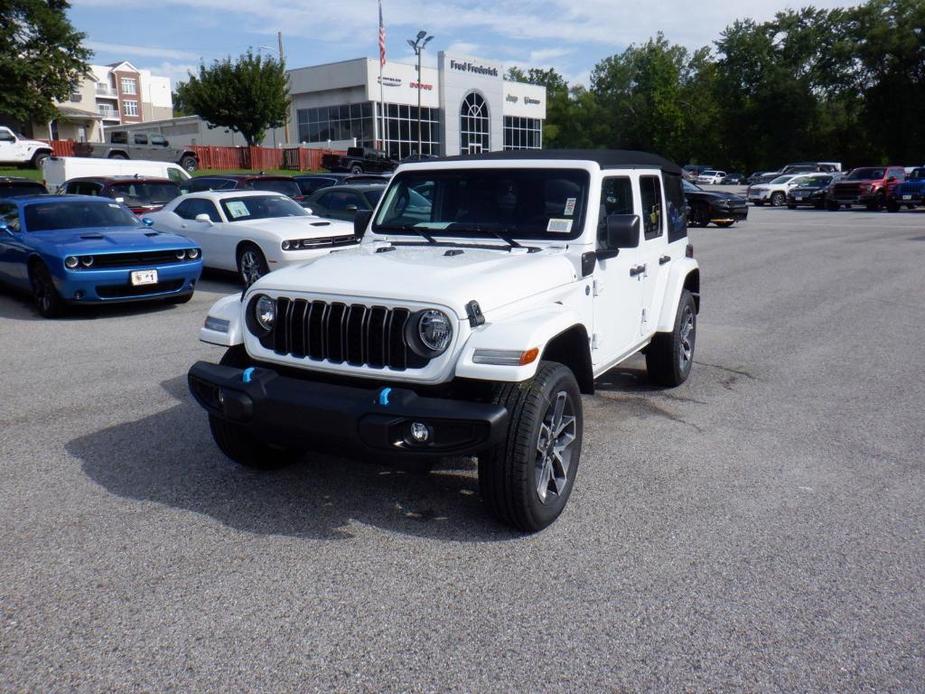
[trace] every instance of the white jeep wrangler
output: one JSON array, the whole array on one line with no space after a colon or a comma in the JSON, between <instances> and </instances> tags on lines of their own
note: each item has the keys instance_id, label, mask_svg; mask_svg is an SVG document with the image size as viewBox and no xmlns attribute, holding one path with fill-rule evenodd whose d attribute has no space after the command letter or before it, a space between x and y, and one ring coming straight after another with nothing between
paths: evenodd
<instances>
[{"instance_id":1,"label":"white jeep wrangler","mask_svg":"<svg viewBox=\"0 0 925 694\"><path fill-rule=\"evenodd\" d=\"M5 126L0 126L0 164L20 166L28 164L41 171L43 161L52 155L52 150L48 144L40 141L28 139Z\"/></svg>"},{"instance_id":2,"label":"white jeep wrangler","mask_svg":"<svg viewBox=\"0 0 925 694\"><path fill-rule=\"evenodd\" d=\"M681 168L655 155L625 151L537 151L496 153L407 164L398 169L375 211L356 217L360 246L266 275L240 295L227 296L212 307L199 337L204 341L229 348L219 365L198 361L188 373L191 392L208 413L213 437L224 454L245 465L270 469L292 461L305 450L353 450L426 462L445 456L477 455L480 492L498 518L527 532L543 529L560 515L574 486L582 443L582 393L593 393L595 379L637 352L644 351L650 378L660 385L675 386L686 380L692 366L699 298L699 270L687 241Z\"/></svg>"}]
</instances>

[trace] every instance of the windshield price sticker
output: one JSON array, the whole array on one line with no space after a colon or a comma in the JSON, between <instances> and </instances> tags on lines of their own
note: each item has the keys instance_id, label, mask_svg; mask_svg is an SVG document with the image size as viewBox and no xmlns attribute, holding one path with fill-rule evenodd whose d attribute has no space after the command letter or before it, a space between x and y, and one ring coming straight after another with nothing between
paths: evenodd
<instances>
[{"instance_id":1,"label":"windshield price sticker","mask_svg":"<svg viewBox=\"0 0 925 694\"><path fill-rule=\"evenodd\" d=\"M575 198L567 198L563 214L566 216L573 216L575 208L577 199Z\"/></svg>"},{"instance_id":2,"label":"windshield price sticker","mask_svg":"<svg viewBox=\"0 0 925 694\"><path fill-rule=\"evenodd\" d=\"M250 213L245 203L241 201L227 201L226 206L228 211L233 218L238 218L248 216Z\"/></svg>"},{"instance_id":3,"label":"windshield price sticker","mask_svg":"<svg viewBox=\"0 0 925 694\"><path fill-rule=\"evenodd\" d=\"M548 223L546 231L552 233L562 233L567 234L571 232L572 226L572 219L561 219L551 218Z\"/></svg>"}]
</instances>

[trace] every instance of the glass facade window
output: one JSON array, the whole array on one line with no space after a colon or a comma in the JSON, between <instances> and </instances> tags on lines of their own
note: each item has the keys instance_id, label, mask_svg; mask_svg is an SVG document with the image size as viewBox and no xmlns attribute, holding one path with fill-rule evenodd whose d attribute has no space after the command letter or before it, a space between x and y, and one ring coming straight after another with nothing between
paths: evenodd
<instances>
[{"instance_id":1,"label":"glass facade window","mask_svg":"<svg viewBox=\"0 0 925 694\"><path fill-rule=\"evenodd\" d=\"M476 92L470 92L463 101L460 111L460 153L477 153L490 150L490 119L488 106L482 96Z\"/></svg>"},{"instance_id":2,"label":"glass facade window","mask_svg":"<svg viewBox=\"0 0 925 694\"><path fill-rule=\"evenodd\" d=\"M348 140L356 138L357 146L373 147L375 139L372 104L367 103L301 109L297 110L298 136L300 142L311 143L324 143L329 141Z\"/></svg>"},{"instance_id":3,"label":"glass facade window","mask_svg":"<svg viewBox=\"0 0 925 694\"><path fill-rule=\"evenodd\" d=\"M386 103L385 108L386 117L384 147L391 158L402 159L418 152L418 107L414 106ZM439 108L421 107L421 154L440 154ZM377 118L381 112L378 103L375 103Z\"/></svg>"},{"instance_id":4,"label":"glass facade window","mask_svg":"<svg viewBox=\"0 0 925 694\"><path fill-rule=\"evenodd\" d=\"M136 80L129 78L121 78L121 87L123 94L132 95L136 95Z\"/></svg>"},{"instance_id":5,"label":"glass facade window","mask_svg":"<svg viewBox=\"0 0 925 694\"><path fill-rule=\"evenodd\" d=\"M542 149L542 120L511 116L504 116L504 150L531 149Z\"/></svg>"}]
</instances>

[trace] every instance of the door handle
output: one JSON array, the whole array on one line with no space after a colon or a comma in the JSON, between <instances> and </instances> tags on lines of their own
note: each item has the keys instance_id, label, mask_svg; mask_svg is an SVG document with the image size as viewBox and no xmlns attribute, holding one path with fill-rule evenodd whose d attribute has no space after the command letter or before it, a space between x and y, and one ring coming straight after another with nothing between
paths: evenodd
<instances>
[{"instance_id":1,"label":"door handle","mask_svg":"<svg viewBox=\"0 0 925 694\"><path fill-rule=\"evenodd\" d=\"M660 257L659 261L659 265L663 265L671 261L671 256L664 256Z\"/></svg>"},{"instance_id":2,"label":"door handle","mask_svg":"<svg viewBox=\"0 0 925 694\"><path fill-rule=\"evenodd\" d=\"M635 277L645 272L647 267L644 263L643 265L638 265L630 269L629 273L631 277Z\"/></svg>"}]
</instances>

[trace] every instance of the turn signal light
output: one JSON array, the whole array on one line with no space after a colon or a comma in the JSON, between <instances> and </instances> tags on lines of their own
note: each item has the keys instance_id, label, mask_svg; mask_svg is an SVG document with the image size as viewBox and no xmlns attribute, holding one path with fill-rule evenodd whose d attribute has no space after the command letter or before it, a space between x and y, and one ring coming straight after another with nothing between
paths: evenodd
<instances>
[{"instance_id":1,"label":"turn signal light","mask_svg":"<svg viewBox=\"0 0 925 694\"><path fill-rule=\"evenodd\" d=\"M532 349L522 352L520 356L520 365L527 365L535 361L539 355L539 351L538 348L532 348Z\"/></svg>"}]
</instances>

